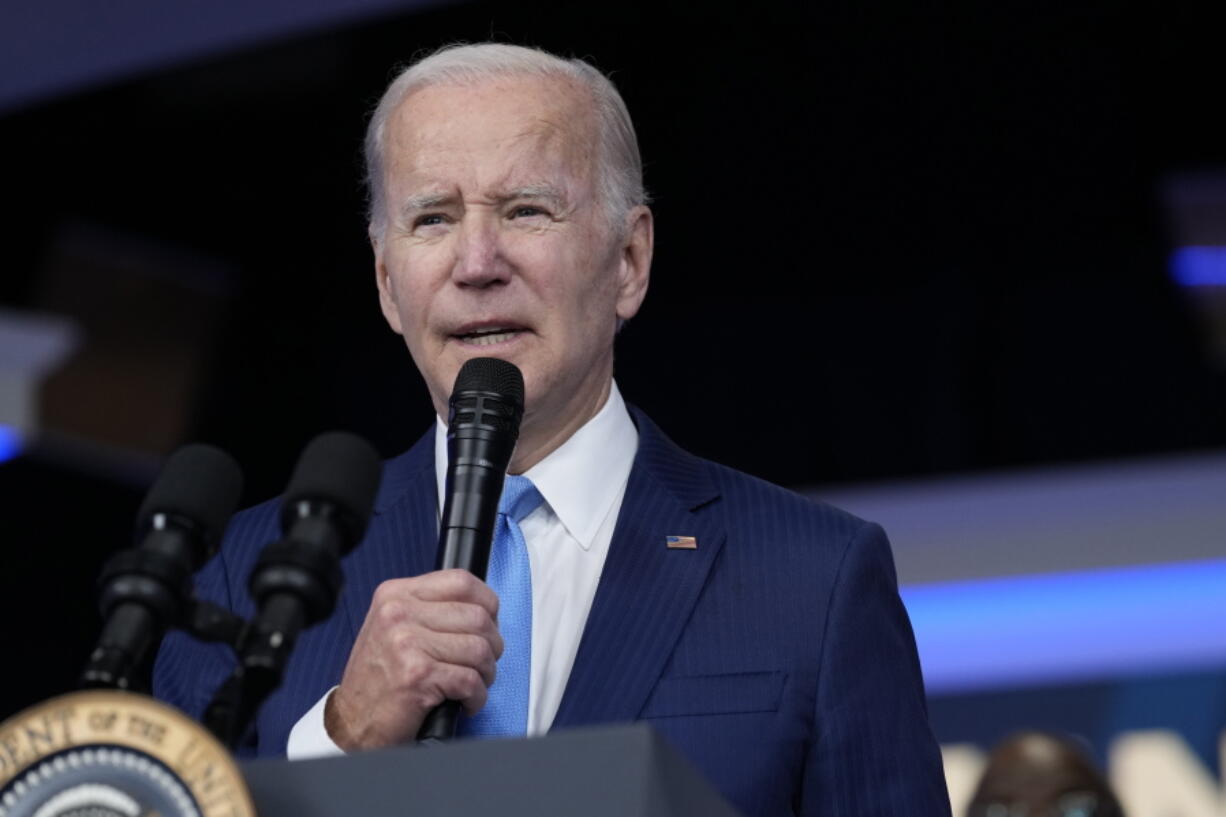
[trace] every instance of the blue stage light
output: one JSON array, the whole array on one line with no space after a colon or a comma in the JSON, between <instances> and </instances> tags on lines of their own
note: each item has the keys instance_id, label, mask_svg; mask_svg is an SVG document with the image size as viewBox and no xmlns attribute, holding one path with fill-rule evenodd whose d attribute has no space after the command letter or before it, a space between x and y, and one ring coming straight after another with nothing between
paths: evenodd
<instances>
[{"instance_id":1,"label":"blue stage light","mask_svg":"<svg viewBox=\"0 0 1226 817\"><path fill-rule=\"evenodd\" d=\"M1172 253L1170 260L1171 274L1177 283L1186 287L1213 286L1226 286L1226 246L1188 246L1179 248Z\"/></svg>"},{"instance_id":2,"label":"blue stage light","mask_svg":"<svg viewBox=\"0 0 1226 817\"><path fill-rule=\"evenodd\" d=\"M4 425L0 425L0 463L7 461L16 457L21 453L21 437L15 429Z\"/></svg>"},{"instance_id":3,"label":"blue stage light","mask_svg":"<svg viewBox=\"0 0 1226 817\"><path fill-rule=\"evenodd\" d=\"M1226 561L1215 560L910 586L901 591L914 627L928 691L940 694L1061 683L1070 683L1226 665Z\"/></svg>"}]
</instances>

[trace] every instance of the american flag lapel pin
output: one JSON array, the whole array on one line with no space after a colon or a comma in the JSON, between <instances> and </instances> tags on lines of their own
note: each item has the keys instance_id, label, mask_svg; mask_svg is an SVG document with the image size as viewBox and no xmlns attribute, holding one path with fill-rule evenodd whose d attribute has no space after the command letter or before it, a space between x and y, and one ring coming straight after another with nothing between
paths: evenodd
<instances>
[{"instance_id":1,"label":"american flag lapel pin","mask_svg":"<svg viewBox=\"0 0 1226 817\"><path fill-rule=\"evenodd\" d=\"M691 536L682 536L670 535L666 537L666 544L669 549L697 549L697 541L695 537Z\"/></svg>"}]
</instances>

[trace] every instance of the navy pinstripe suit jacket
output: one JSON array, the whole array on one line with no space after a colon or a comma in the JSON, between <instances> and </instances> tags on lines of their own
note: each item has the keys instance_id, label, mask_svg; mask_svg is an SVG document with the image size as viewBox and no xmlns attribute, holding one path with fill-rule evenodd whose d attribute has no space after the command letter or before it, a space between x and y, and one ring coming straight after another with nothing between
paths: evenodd
<instances>
[{"instance_id":1,"label":"navy pinstripe suit jacket","mask_svg":"<svg viewBox=\"0 0 1226 817\"><path fill-rule=\"evenodd\" d=\"M950 814L939 752L929 727L913 633L899 598L888 542L879 526L684 452L637 410L631 409L641 440L605 566L553 729L646 719L668 738L746 815L941 817ZM374 514L364 542L344 560L346 586L336 615L302 634L282 686L261 709L248 754L283 755L290 728L340 677L376 586L385 579L431 571L438 539L432 428L410 451L386 463ZM222 551L197 577L197 593L249 616L254 611L244 585L261 547L279 537L276 502L249 508L232 520ZM175 633L165 640L154 669L154 694L197 718L234 663L227 649ZM667 535L695 536L696 550L666 549Z\"/></svg>"}]
</instances>

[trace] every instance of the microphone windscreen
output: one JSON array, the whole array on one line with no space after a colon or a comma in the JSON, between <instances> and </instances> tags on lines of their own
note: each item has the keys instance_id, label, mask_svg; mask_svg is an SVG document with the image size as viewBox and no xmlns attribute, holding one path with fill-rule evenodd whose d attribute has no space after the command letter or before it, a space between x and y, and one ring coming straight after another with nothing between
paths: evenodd
<instances>
[{"instance_id":1,"label":"microphone windscreen","mask_svg":"<svg viewBox=\"0 0 1226 817\"><path fill-rule=\"evenodd\" d=\"M292 519L294 503L304 500L325 500L335 503L347 512L358 528L354 533L360 540L371 514L382 471L381 461L375 449L361 437L347 432L335 431L321 434L309 443L299 458L283 500L282 511L282 522L287 531Z\"/></svg>"},{"instance_id":2,"label":"microphone windscreen","mask_svg":"<svg viewBox=\"0 0 1226 817\"><path fill-rule=\"evenodd\" d=\"M496 393L515 406L522 408L524 397L524 385L522 373L515 365L497 358L474 358L467 361L461 368L457 376L453 390L453 395L469 391L480 391Z\"/></svg>"},{"instance_id":3,"label":"microphone windscreen","mask_svg":"<svg viewBox=\"0 0 1226 817\"><path fill-rule=\"evenodd\" d=\"M192 444L179 449L170 456L146 497L137 515L137 535L141 536L148 528L154 515L162 513L185 517L199 527L206 545L210 549L216 546L228 520L236 509L242 490L243 479L240 467L230 455L218 448L203 444Z\"/></svg>"}]
</instances>

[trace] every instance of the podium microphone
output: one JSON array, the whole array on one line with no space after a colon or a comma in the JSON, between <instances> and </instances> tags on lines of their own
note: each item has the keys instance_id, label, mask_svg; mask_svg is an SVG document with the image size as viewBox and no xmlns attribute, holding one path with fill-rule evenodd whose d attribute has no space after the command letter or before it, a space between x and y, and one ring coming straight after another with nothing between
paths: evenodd
<instances>
[{"instance_id":1,"label":"podium microphone","mask_svg":"<svg viewBox=\"0 0 1226 817\"><path fill-rule=\"evenodd\" d=\"M301 454L280 508L283 538L263 549L247 585L258 611L238 643L239 665L231 677L216 693L204 716L207 726L226 744L234 748L265 698L279 686L290 655L301 631L332 614L343 583L340 559L360 542L371 514L382 471L378 453L363 439L347 432L331 432L315 438Z\"/></svg>"},{"instance_id":2,"label":"podium microphone","mask_svg":"<svg viewBox=\"0 0 1226 817\"><path fill-rule=\"evenodd\" d=\"M495 358L475 358L466 362L458 373L450 400L447 437L448 455L444 504L440 527L437 569L462 568L485 579L505 474L515 447L523 414L524 388L522 372L511 363ZM418 733L418 742L432 744L454 737L460 704L454 701L446 701L429 712Z\"/></svg>"},{"instance_id":3,"label":"podium microphone","mask_svg":"<svg viewBox=\"0 0 1226 817\"><path fill-rule=\"evenodd\" d=\"M209 445L195 444L179 449L169 458L138 512L136 529L137 547L114 555L108 562L99 581L103 630L80 681L81 687L130 689L143 660L168 629L182 623L191 597L191 577L217 548L222 531L236 507L242 490L242 474L236 462L226 453Z\"/></svg>"}]
</instances>

